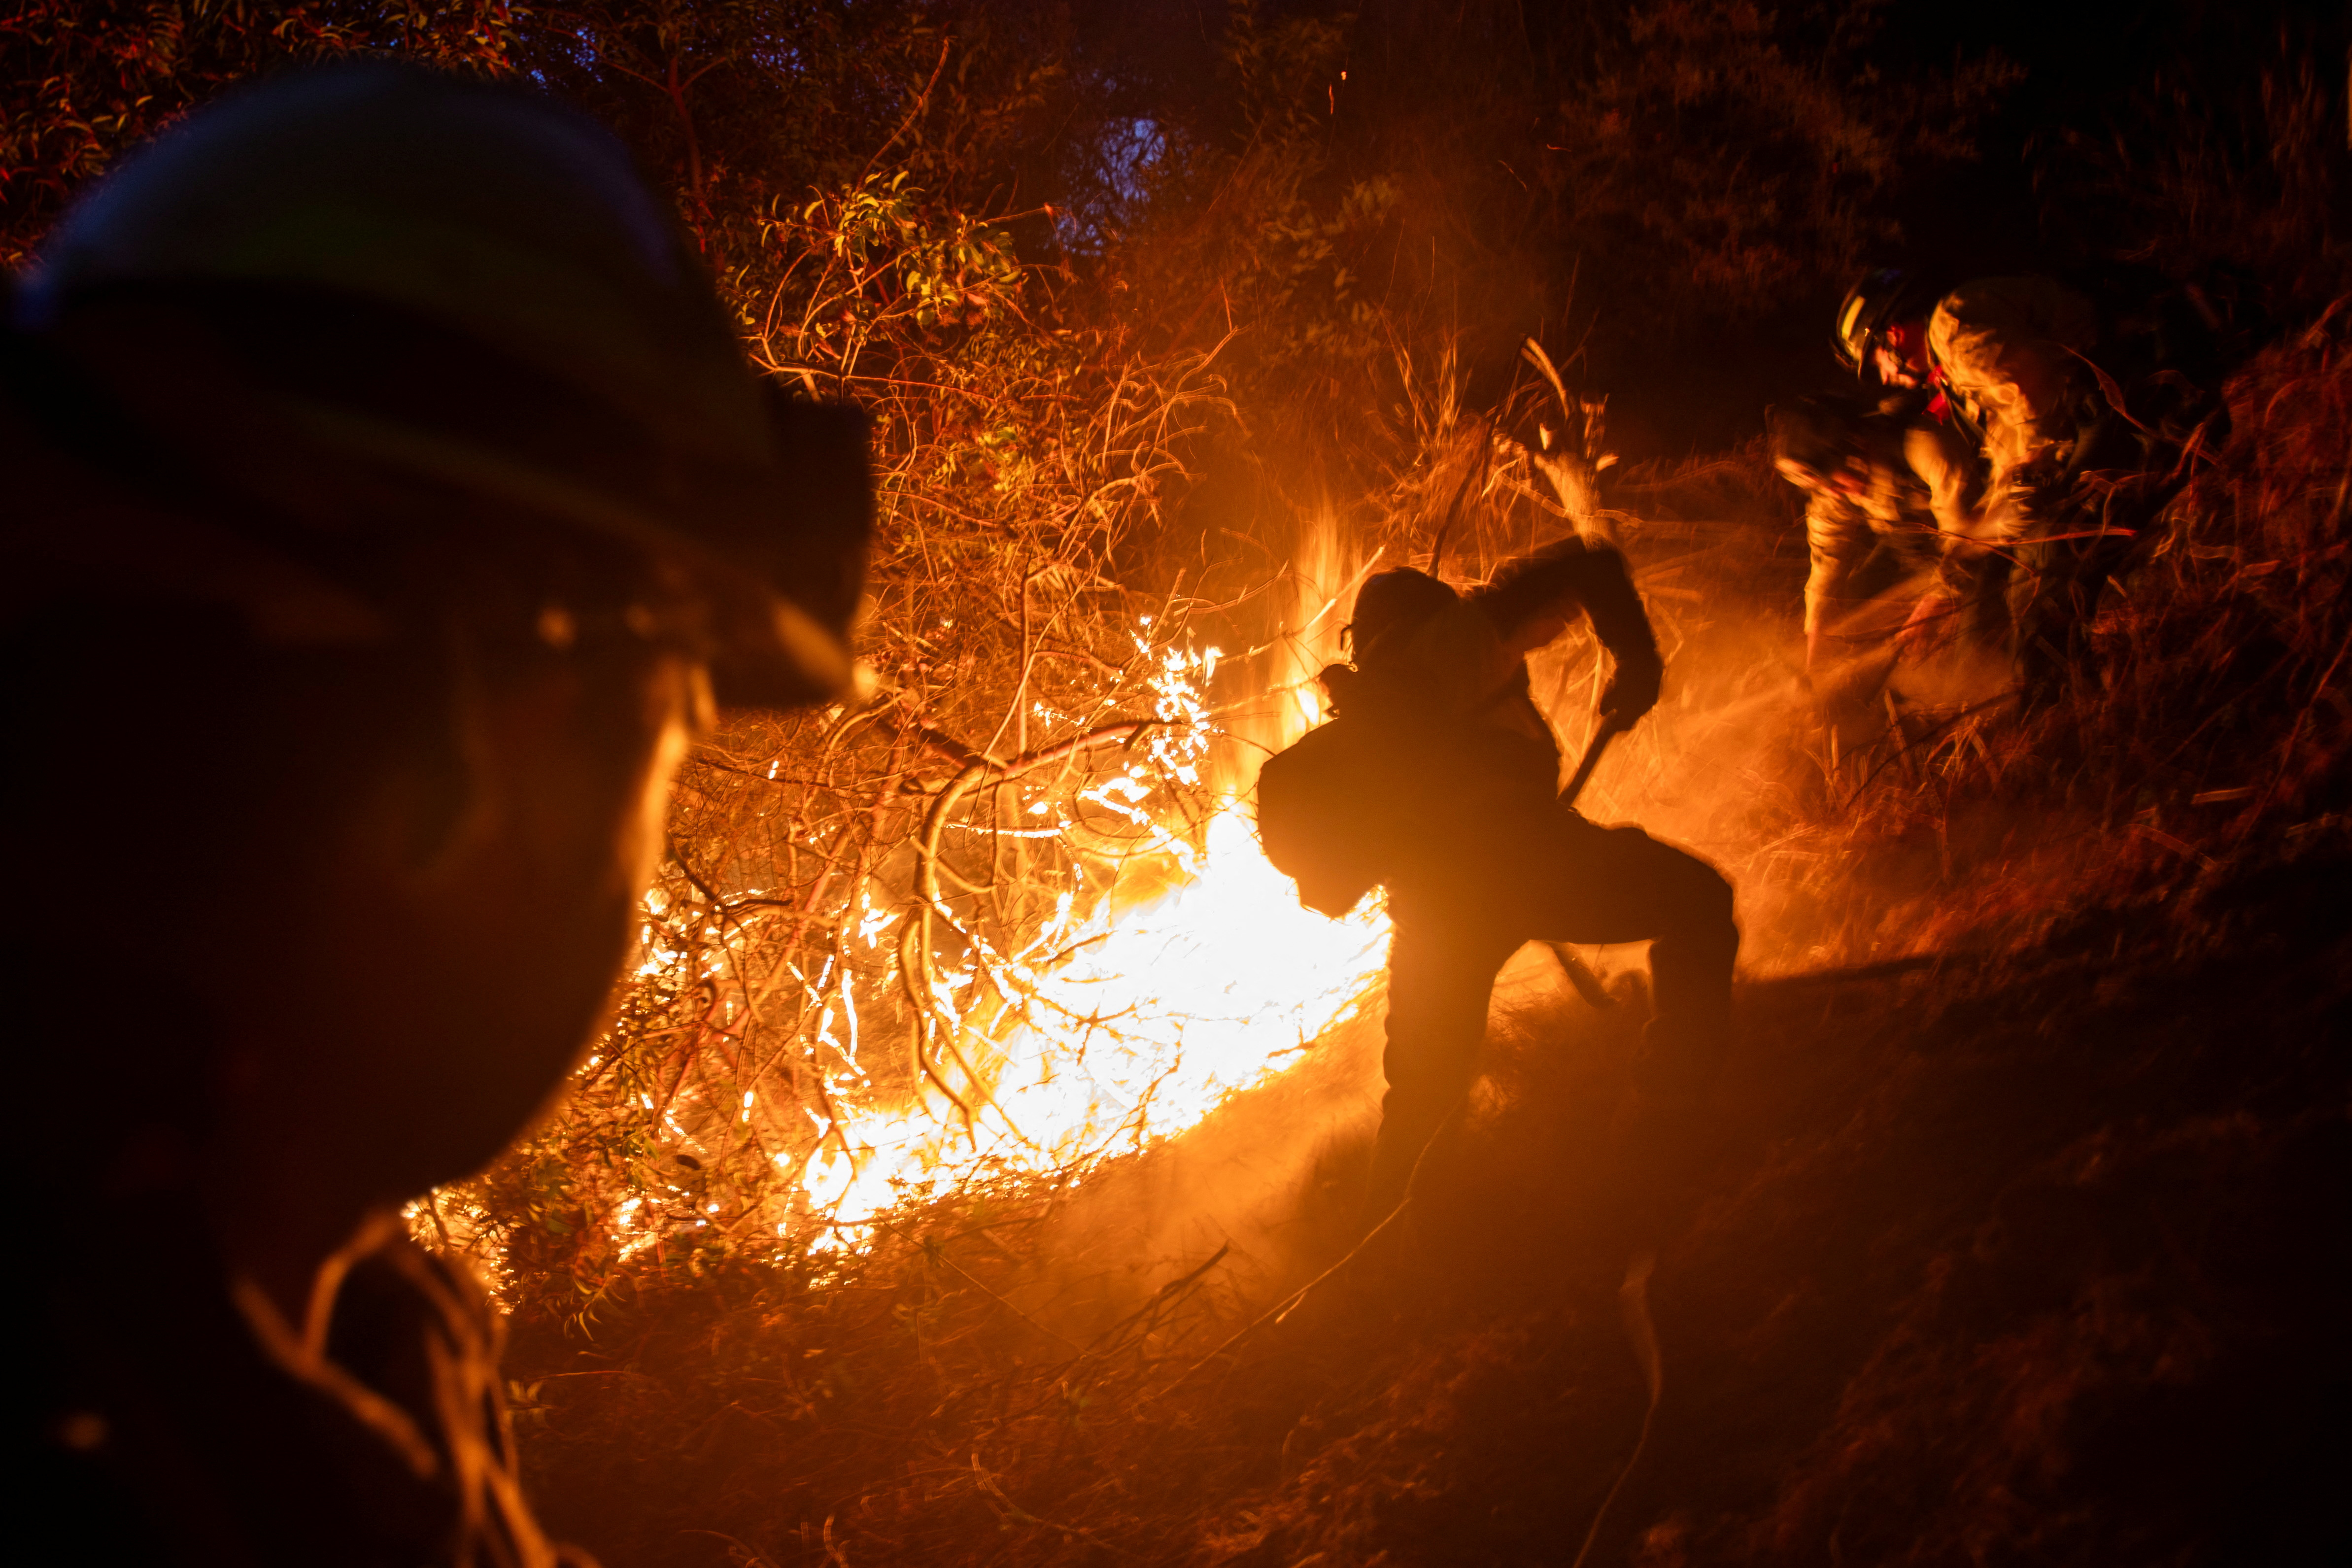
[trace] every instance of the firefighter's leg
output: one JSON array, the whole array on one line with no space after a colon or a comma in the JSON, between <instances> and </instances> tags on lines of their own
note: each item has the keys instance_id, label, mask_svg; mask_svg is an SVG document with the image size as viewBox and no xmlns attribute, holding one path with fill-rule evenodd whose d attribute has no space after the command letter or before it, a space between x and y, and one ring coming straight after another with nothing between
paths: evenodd
<instances>
[{"instance_id":1,"label":"firefighter's leg","mask_svg":"<svg viewBox=\"0 0 2352 1568\"><path fill-rule=\"evenodd\" d=\"M1628 828L1617 832L1638 836L1639 849L1627 846L1650 884L1654 911L1644 922L1655 930L1649 955L1654 1007L1635 1082L1641 1095L1676 1115L1695 1109L1711 1089L1729 1044L1732 976L1739 942L1730 883L1705 861Z\"/></svg>"},{"instance_id":2,"label":"firefighter's leg","mask_svg":"<svg viewBox=\"0 0 2352 1568\"><path fill-rule=\"evenodd\" d=\"M1710 1089L1729 1041L1732 974L1739 941L1729 882L1707 862L1629 826L1601 828L1566 810L1528 845L1527 903L1511 913L1545 938L1583 943L1649 942L1654 1007L1634 1086L1641 1098L1677 1115L1694 1109Z\"/></svg>"},{"instance_id":3,"label":"firefighter's leg","mask_svg":"<svg viewBox=\"0 0 2352 1568\"><path fill-rule=\"evenodd\" d=\"M2008 658L2012 642L2009 592L2015 574L2015 545L2026 524L2020 490L2012 473L2005 469L1991 477L1980 512L1951 521L1944 532L1937 584L1914 617L1922 624L1906 630L1925 653L1956 642L1972 652Z\"/></svg>"},{"instance_id":4,"label":"firefighter's leg","mask_svg":"<svg viewBox=\"0 0 2352 1568\"><path fill-rule=\"evenodd\" d=\"M1388 1083L1366 1208L1367 1223L1376 1223L1402 1203L1415 1163L1440 1126L1464 1098L1475 1074L1494 977L1519 942L1497 936L1473 914L1451 919L1444 911L1412 914L1399 912L1389 971L1384 1068Z\"/></svg>"},{"instance_id":5,"label":"firefighter's leg","mask_svg":"<svg viewBox=\"0 0 2352 1568\"><path fill-rule=\"evenodd\" d=\"M1965 536L1949 541L1932 585L1913 608L1897 638L1906 652L1916 659L1938 657L1957 646L1972 651L1993 650L2006 655L2010 631L2006 595L2011 564L2006 550Z\"/></svg>"},{"instance_id":6,"label":"firefighter's leg","mask_svg":"<svg viewBox=\"0 0 2352 1568\"><path fill-rule=\"evenodd\" d=\"M2012 546L2000 545L1979 549L1956 570L1955 613L1958 630L1970 647L2007 658L2014 630L2008 599L2016 567Z\"/></svg>"},{"instance_id":7,"label":"firefighter's leg","mask_svg":"<svg viewBox=\"0 0 2352 1568\"><path fill-rule=\"evenodd\" d=\"M2038 629L2032 611L2056 580L2050 574L2063 565L2063 557L2053 552L2053 536L2066 531L2056 515L2063 511L2064 495L2054 457L2046 451L1994 477L1989 487L1984 526L1992 543L1996 565L1983 579L1978 613L1984 627L2000 627L1999 637L1986 637L1984 645L2000 651L2021 668L2032 665L2035 656L2027 650Z\"/></svg>"}]
</instances>

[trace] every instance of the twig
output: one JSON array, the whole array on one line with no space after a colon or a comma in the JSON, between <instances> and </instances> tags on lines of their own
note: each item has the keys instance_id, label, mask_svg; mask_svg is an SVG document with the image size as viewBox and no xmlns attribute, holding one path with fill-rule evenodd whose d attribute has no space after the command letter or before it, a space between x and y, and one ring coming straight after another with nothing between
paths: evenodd
<instances>
[{"instance_id":1,"label":"twig","mask_svg":"<svg viewBox=\"0 0 2352 1568\"><path fill-rule=\"evenodd\" d=\"M931 1030L937 1023L940 1005L932 974L931 922L935 916L946 918L940 886L940 842L949 816L967 794L985 778L1010 779L1098 746L1130 742L1156 721L1130 720L1099 728L1000 763L979 754L940 790L926 816L917 842L918 866L915 893L900 943L899 963L902 988L914 1013L915 1061L922 1075L954 1104L971 1133L974 1116L967 1102L949 1086L938 1069L930 1049ZM987 1089L973 1078L973 1085L985 1098Z\"/></svg>"},{"instance_id":2,"label":"twig","mask_svg":"<svg viewBox=\"0 0 2352 1568\"><path fill-rule=\"evenodd\" d=\"M1162 1285L1144 1305L1095 1335L1085 1348L1085 1353L1092 1353L1103 1342L1151 1312L1199 1280L1218 1265L1231 1251L1232 1242L1226 1241L1207 1260L1181 1278Z\"/></svg>"},{"instance_id":3,"label":"twig","mask_svg":"<svg viewBox=\"0 0 2352 1568\"><path fill-rule=\"evenodd\" d=\"M952 43L952 34L942 37L939 61L911 110L891 135L871 156L852 184L852 189L862 185L877 163L909 131L928 107L931 94L944 68Z\"/></svg>"}]
</instances>

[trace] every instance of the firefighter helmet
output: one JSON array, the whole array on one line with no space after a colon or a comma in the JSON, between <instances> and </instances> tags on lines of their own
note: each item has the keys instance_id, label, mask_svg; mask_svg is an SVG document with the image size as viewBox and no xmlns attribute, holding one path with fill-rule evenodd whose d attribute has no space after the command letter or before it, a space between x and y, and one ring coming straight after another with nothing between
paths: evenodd
<instances>
[{"instance_id":1,"label":"firefighter helmet","mask_svg":"<svg viewBox=\"0 0 2352 1568\"><path fill-rule=\"evenodd\" d=\"M269 542L299 557L350 520L332 515L335 466L356 464L511 505L560 525L626 541L690 583L706 612L709 651L722 700L777 706L839 694L852 675L845 636L858 601L870 507L862 415L789 398L753 374L711 285L619 142L599 125L526 91L374 62L294 73L232 94L163 133L86 193L43 245L15 303L16 330L58 345L121 409L129 430L224 476L267 506L286 501L275 450L223 455L250 427L317 455L326 507L279 506L299 524ZM131 317L186 330L205 359L110 352ZM249 419L207 415L232 384L253 391Z\"/></svg>"},{"instance_id":2,"label":"firefighter helmet","mask_svg":"<svg viewBox=\"0 0 2352 1568\"><path fill-rule=\"evenodd\" d=\"M1429 574L1408 566L1373 574L1360 588L1348 632L1360 666L1383 643L1402 640L1436 614L1460 600L1454 590Z\"/></svg>"},{"instance_id":3,"label":"firefighter helmet","mask_svg":"<svg viewBox=\"0 0 2352 1568\"><path fill-rule=\"evenodd\" d=\"M1903 321L1926 314L1935 302L1932 291L1915 275L1897 268L1880 268L1870 273L1850 289L1838 309L1833 326L1833 347L1843 363L1858 372L1866 367L1874 340Z\"/></svg>"}]
</instances>

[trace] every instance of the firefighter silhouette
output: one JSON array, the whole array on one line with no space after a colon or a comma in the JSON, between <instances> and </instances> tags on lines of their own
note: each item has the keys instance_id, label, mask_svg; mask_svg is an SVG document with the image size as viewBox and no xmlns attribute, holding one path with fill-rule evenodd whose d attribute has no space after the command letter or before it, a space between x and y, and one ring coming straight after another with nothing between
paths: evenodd
<instances>
[{"instance_id":1,"label":"firefighter silhouette","mask_svg":"<svg viewBox=\"0 0 2352 1568\"><path fill-rule=\"evenodd\" d=\"M1516 561L1465 594L1411 568L1376 574L1360 590L1350 626L1354 662L1324 671L1335 717L1266 765L1259 785L1260 833L1276 865L1296 879L1309 906L1339 914L1376 885L1385 887L1393 929L1383 1063L1387 1082L1366 1213L1375 1220L1401 1204L1418 1158L1475 1080L1494 977L1528 940L1591 943L1649 942L1654 1009L1626 1122L1640 1128L1688 1121L1708 1091L1727 1041L1732 970L1738 944L1730 884L1706 862L1631 826L1597 826L1559 800L1561 751L1529 690L1525 656L1560 635L1579 612L1588 616L1616 666L1601 707L1604 724L1630 727L1657 701L1663 668L1645 613L1619 553L1572 538Z\"/></svg>"},{"instance_id":2,"label":"firefighter silhouette","mask_svg":"<svg viewBox=\"0 0 2352 1568\"><path fill-rule=\"evenodd\" d=\"M633 934L673 768L712 700L778 706L829 699L844 687L868 516L861 421L851 412L780 401L751 375L712 292L614 140L535 96L377 64L285 77L202 110L122 164L68 213L16 289L0 342L0 443L11 480L0 518L6 866L20 897L5 916L13 1084L38 1113L5 1155L18 1201L47 1218L15 1249L28 1332L8 1406L28 1560L81 1563L547 1564L560 1560L521 1497L496 1363L497 1324L472 1279L404 1239L399 1205L485 1163L548 1101L591 1037Z\"/></svg>"}]
</instances>

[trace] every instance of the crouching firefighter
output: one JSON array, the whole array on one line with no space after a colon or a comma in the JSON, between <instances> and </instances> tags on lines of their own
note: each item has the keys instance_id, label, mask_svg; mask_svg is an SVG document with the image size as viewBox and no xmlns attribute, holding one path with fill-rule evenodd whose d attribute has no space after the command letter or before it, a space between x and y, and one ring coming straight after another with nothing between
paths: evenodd
<instances>
[{"instance_id":1,"label":"crouching firefighter","mask_svg":"<svg viewBox=\"0 0 2352 1568\"><path fill-rule=\"evenodd\" d=\"M2089 658L2089 631L2107 583L2126 572L2189 477L2193 458L2226 438L2230 418L2221 390L2228 365L2224 314L2203 289L2137 268L2115 268L2075 288L2044 276L1979 279L1938 297L1896 269L1874 272L1850 290L1836 320L1835 346L1848 365L1892 385L1928 392L1932 410L1980 434L1988 475L1980 520L1948 534L1941 598L1971 616L1980 636L1997 618L2006 620L2027 705L2043 705Z\"/></svg>"},{"instance_id":2,"label":"crouching firefighter","mask_svg":"<svg viewBox=\"0 0 2352 1568\"><path fill-rule=\"evenodd\" d=\"M1975 456L1957 432L1924 413L1924 400L1906 390L1869 408L1851 398L1802 396L1768 412L1768 438L1776 470L1806 496L1805 529L1811 565L1802 600L1806 667L1811 669L1839 621L1851 622L1864 602L1906 577L1936 571L1948 541L1967 538L1975 517Z\"/></svg>"},{"instance_id":3,"label":"crouching firefighter","mask_svg":"<svg viewBox=\"0 0 2352 1568\"><path fill-rule=\"evenodd\" d=\"M1689 1118L1707 1092L1727 1042L1732 969L1738 942L1729 883L1706 863L1630 826L1599 826L1559 799L1561 750L1530 693L1526 656L1560 635L1581 608L1615 661L1601 719L1612 730L1627 729L1656 703L1663 668L1647 617L1617 552L1570 539L1517 561L1466 594L1411 568L1376 574L1360 591L1349 628L1355 662L1322 672L1336 717L1266 763L1259 783L1260 833L1273 864L1297 880L1302 902L1331 916L1343 913L1377 885L1386 887L1392 930L1384 1065L1387 1085L1366 1214L1375 1221L1401 1205L1419 1156L1465 1095L1476 1074L1493 981L1504 963L1530 939L1600 944L1649 941L1655 1011L1625 1119L1637 1137Z\"/></svg>"}]
</instances>

